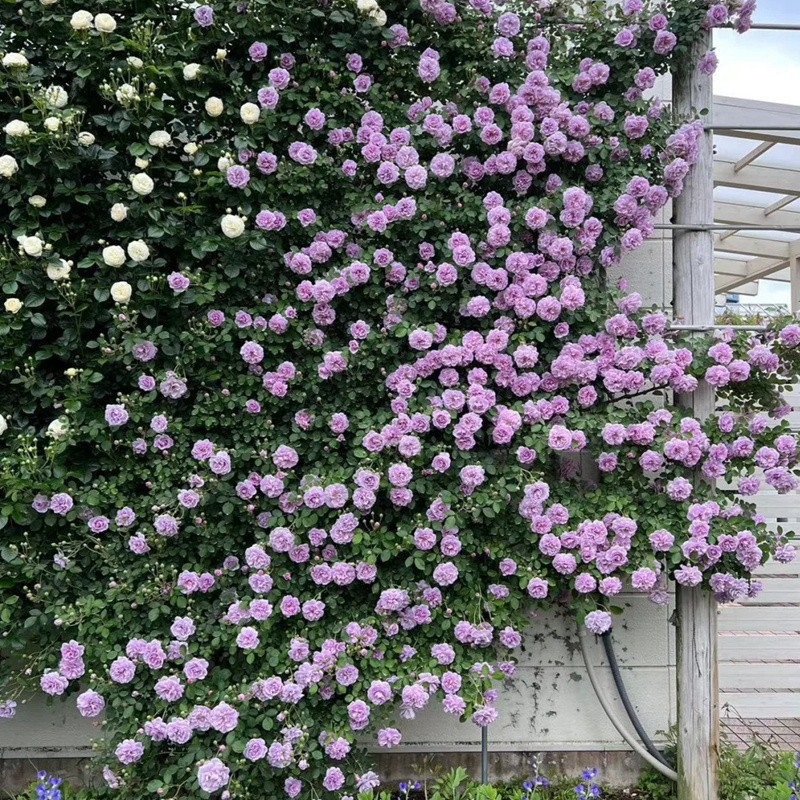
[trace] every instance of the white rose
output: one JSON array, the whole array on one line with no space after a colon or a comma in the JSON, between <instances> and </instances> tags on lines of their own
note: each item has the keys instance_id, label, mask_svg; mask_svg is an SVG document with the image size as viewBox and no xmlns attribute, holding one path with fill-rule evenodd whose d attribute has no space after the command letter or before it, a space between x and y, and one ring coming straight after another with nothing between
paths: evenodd
<instances>
[{"instance_id":1,"label":"white rose","mask_svg":"<svg viewBox=\"0 0 800 800\"><path fill-rule=\"evenodd\" d=\"M156 130L151 133L148 140L150 146L162 148L170 145L172 141L169 133L164 130Z\"/></svg>"},{"instance_id":2,"label":"white rose","mask_svg":"<svg viewBox=\"0 0 800 800\"><path fill-rule=\"evenodd\" d=\"M127 304L131 297L132 291L131 285L128 282L123 281L112 284L110 291L111 296L114 301L121 304Z\"/></svg>"},{"instance_id":3,"label":"white rose","mask_svg":"<svg viewBox=\"0 0 800 800\"><path fill-rule=\"evenodd\" d=\"M365 14L374 11L378 9L378 3L374 0L357 0L357 6L358 10Z\"/></svg>"},{"instance_id":4,"label":"white rose","mask_svg":"<svg viewBox=\"0 0 800 800\"><path fill-rule=\"evenodd\" d=\"M219 61L224 61L227 56L227 50L221 48L216 51L215 55L215 59Z\"/></svg>"},{"instance_id":5,"label":"white rose","mask_svg":"<svg viewBox=\"0 0 800 800\"><path fill-rule=\"evenodd\" d=\"M14 157L6 154L7 155L0 156L0 175L4 178L11 178L19 169L18 163Z\"/></svg>"},{"instance_id":6,"label":"white rose","mask_svg":"<svg viewBox=\"0 0 800 800\"><path fill-rule=\"evenodd\" d=\"M71 27L75 30L88 30L92 25L92 14L85 10L80 10L73 13L70 21Z\"/></svg>"},{"instance_id":7,"label":"white rose","mask_svg":"<svg viewBox=\"0 0 800 800\"><path fill-rule=\"evenodd\" d=\"M45 197L37 194L29 197L28 202L30 205L36 208L41 208L45 206L47 201Z\"/></svg>"},{"instance_id":8,"label":"white rose","mask_svg":"<svg viewBox=\"0 0 800 800\"><path fill-rule=\"evenodd\" d=\"M96 29L104 33L111 33L116 29L117 25L116 21L110 14L104 13L98 13L94 19L94 24Z\"/></svg>"},{"instance_id":9,"label":"white rose","mask_svg":"<svg viewBox=\"0 0 800 800\"><path fill-rule=\"evenodd\" d=\"M199 149L199 147L195 142L190 142L185 144L183 148L184 152L190 155L194 155Z\"/></svg>"},{"instance_id":10,"label":"white rose","mask_svg":"<svg viewBox=\"0 0 800 800\"><path fill-rule=\"evenodd\" d=\"M224 235L230 238L237 238L243 234L245 228L243 220L238 216L228 214L223 216L221 222L221 228Z\"/></svg>"},{"instance_id":11,"label":"white rose","mask_svg":"<svg viewBox=\"0 0 800 800\"><path fill-rule=\"evenodd\" d=\"M44 128L50 132L57 132L61 125L61 120L57 117L52 116L48 117L44 120Z\"/></svg>"},{"instance_id":12,"label":"white rose","mask_svg":"<svg viewBox=\"0 0 800 800\"><path fill-rule=\"evenodd\" d=\"M14 119L6 124L3 129L8 136L15 137L21 137L30 135L30 129L29 124L23 121Z\"/></svg>"},{"instance_id":13,"label":"white rose","mask_svg":"<svg viewBox=\"0 0 800 800\"><path fill-rule=\"evenodd\" d=\"M37 236L18 236L18 241L24 252L31 257L41 257L43 250L43 241Z\"/></svg>"},{"instance_id":14,"label":"white rose","mask_svg":"<svg viewBox=\"0 0 800 800\"><path fill-rule=\"evenodd\" d=\"M196 63L190 63L185 65L183 69L183 75L184 79L189 80L195 80L198 76L201 68L200 64Z\"/></svg>"},{"instance_id":15,"label":"white rose","mask_svg":"<svg viewBox=\"0 0 800 800\"><path fill-rule=\"evenodd\" d=\"M125 252L121 246L115 245L104 247L102 254L103 259L106 265L114 267L122 266L126 260Z\"/></svg>"},{"instance_id":16,"label":"white rose","mask_svg":"<svg viewBox=\"0 0 800 800\"><path fill-rule=\"evenodd\" d=\"M40 4L44 6L48 6L53 5L58 1L56 0L40 0Z\"/></svg>"},{"instance_id":17,"label":"white rose","mask_svg":"<svg viewBox=\"0 0 800 800\"><path fill-rule=\"evenodd\" d=\"M381 27L385 25L387 21L387 15L382 9L378 9L370 13L370 17L376 26Z\"/></svg>"},{"instance_id":18,"label":"white rose","mask_svg":"<svg viewBox=\"0 0 800 800\"><path fill-rule=\"evenodd\" d=\"M123 221L127 218L128 208L122 203L117 202L113 205L110 210L110 215L113 220L117 222Z\"/></svg>"},{"instance_id":19,"label":"white rose","mask_svg":"<svg viewBox=\"0 0 800 800\"><path fill-rule=\"evenodd\" d=\"M143 240L134 240L129 243L127 247L128 256L134 261L139 262L145 261L149 257L150 253L149 248Z\"/></svg>"},{"instance_id":20,"label":"white rose","mask_svg":"<svg viewBox=\"0 0 800 800\"><path fill-rule=\"evenodd\" d=\"M51 264L47 266L46 271L47 275L50 280L57 281L66 280L71 272L71 268L69 263L63 259L60 259L60 263L56 265Z\"/></svg>"},{"instance_id":21,"label":"white rose","mask_svg":"<svg viewBox=\"0 0 800 800\"><path fill-rule=\"evenodd\" d=\"M218 117L223 113L224 107L222 100L216 97L209 97L205 104L205 109L209 116L214 117Z\"/></svg>"},{"instance_id":22,"label":"white rose","mask_svg":"<svg viewBox=\"0 0 800 800\"><path fill-rule=\"evenodd\" d=\"M134 56L129 56L126 60L128 64L132 67L136 69L140 69L145 65L141 58Z\"/></svg>"},{"instance_id":23,"label":"white rose","mask_svg":"<svg viewBox=\"0 0 800 800\"><path fill-rule=\"evenodd\" d=\"M78 135L78 141L81 145L85 146L89 146L95 143L95 136L91 133L87 131L81 131Z\"/></svg>"},{"instance_id":24,"label":"white rose","mask_svg":"<svg viewBox=\"0 0 800 800\"><path fill-rule=\"evenodd\" d=\"M5 311L10 313L15 314L22 308L23 304L18 298L14 297L6 298L4 305Z\"/></svg>"},{"instance_id":25,"label":"white rose","mask_svg":"<svg viewBox=\"0 0 800 800\"><path fill-rule=\"evenodd\" d=\"M154 187L154 183L150 176L145 173L139 173L132 175L130 179L133 190L138 194L143 196L151 193Z\"/></svg>"},{"instance_id":26,"label":"white rose","mask_svg":"<svg viewBox=\"0 0 800 800\"><path fill-rule=\"evenodd\" d=\"M3 66L9 68L25 68L29 66L28 60L22 53L16 52L10 52L3 56L2 63Z\"/></svg>"},{"instance_id":27,"label":"white rose","mask_svg":"<svg viewBox=\"0 0 800 800\"><path fill-rule=\"evenodd\" d=\"M218 160L217 167L220 172L226 172L229 167L234 163L230 157L226 156L221 156Z\"/></svg>"},{"instance_id":28,"label":"white rose","mask_svg":"<svg viewBox=\"0 0 800 800\"><path fill-rule=\"evenodd\" d=\"M242 105L240 109L240 117L245 124L251 125L256 123L260 117L260 109L256 104L249 102Z\"/></svg>"},{"instance_id":29,"label":"white rose","mask_svg":"<svg viewBox=\"0 0 800 800\"><path fill-rule=\"evenodd\" d=\"M68 423L66 419L58 418L50 423L46 431L47 436L54 439L59 439L64 437L68 431Z\"/></svg>"},{"instance_id":30,"label":"white rose","mask_svg":"<svg viewBox=\"0 0 800 800\"><path fill-rule=\"evenodd\" d=\"M146 169L149 165L149 160L137 157L135 160L135 165L138 169L142 169L142 170Z\"/></svg>"},{"instance_id":31,"label":"white rose","mask_svg":"<svg viewBox=\"0 0 800 800\"><path fill-rule=\"evenodd\" d=\"M130 105L139 99L139 95L135 87L128 83L124 83L116 90L115 95L117 101L124 105Z\"/></svg>"},{"instance_id":32,"label":"white rose","mask_svg":"<svg viewBox=\"0 0 800 800\"><path fill-rule=\"evenodd\" d=\"M54 108L61 108L65 107L68 101L68 95L66 91L62 86L56 85L51 85L45 90L44 95L46 103Z\"/></svg>"},{"instance_id":33,"label":"white rose","mask_svg":"<svg viewBox=\"0 0 800 800\"><path fill-rule=\"evenodd\" d=\"M6 419L3 415L0 415L0 435L4 434L8 428L8 425Z\"/></svg>"}]
</instances>

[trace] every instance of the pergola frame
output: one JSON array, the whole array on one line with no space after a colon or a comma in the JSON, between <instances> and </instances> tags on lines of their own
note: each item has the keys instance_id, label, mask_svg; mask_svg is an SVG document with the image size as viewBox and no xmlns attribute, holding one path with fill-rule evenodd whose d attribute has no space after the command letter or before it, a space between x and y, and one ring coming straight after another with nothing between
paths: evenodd
<instances>
[{"instance_id":1,"label":"pergola frame","mask_svg":"<svg viewBox=\"0 0 800 800\"><path fill-rule=\"evenodd\" d=\"M743 156L735 160L715 155L713 167L714 186L755 191L773 196L772 202L764 206L718 201L714 203L713 222L742 227L716 233L714 244L714 267L715 289L719 294L738 290L755 293L758 279L766 278L791 283L791 311L800 311L800 236L792 242L770 236L769 231L794 230L800 233L800 212L786 208L800 198L800 149L798 149L797 169L766 166L758 161L778 144L800 147L800 108L788 105L716 96L713 106L715 137L730 137L753 141L753 147ZM762 228L756 235L751 226Z\"/></svg>"}]
</instances>

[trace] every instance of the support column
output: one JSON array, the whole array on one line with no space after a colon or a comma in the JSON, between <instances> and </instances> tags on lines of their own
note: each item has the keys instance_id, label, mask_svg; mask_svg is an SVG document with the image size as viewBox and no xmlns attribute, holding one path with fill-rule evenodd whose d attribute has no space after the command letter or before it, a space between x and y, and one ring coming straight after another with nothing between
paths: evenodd
<instances>
[{"instance_id":1,"label":"support column","mask_svg":"<svg viewBox=\"0 0 800 800\"><path fill-rule=\"evenodd\" d=\"M790 314L796 314L800 309L800 254L794 253L790 257L789 262L790 284Z\"/></svg>"},{"instance_id":2,"label":"support column","mask_svg":"<svg viewBox=\"0 0 800 800\"><path fill-rule=\"evenodd\" d=\"M717 607L712 595L704 589L677 586L678 800L718 800L719 712L717 649ZM673 309L675 318L687 324L714 325L713 233L706 231L675 231L673 247ZM678 118L688 118L704 110L709 111L703 120L710 126L713 103L712 79L696 70L699 60L712 46L711 32L701 32L689 54L678 66L673 77L673 105ZM711 131L707 131L701 140L698 160L686 180L683 193L674 202L673 221L678 224L713 223L713 140ZM715 400L712 387L703 381L693 395L678 399L681 404L690 406L695 417L701 420L713 413Z\"/></svg>"}]
</instances>

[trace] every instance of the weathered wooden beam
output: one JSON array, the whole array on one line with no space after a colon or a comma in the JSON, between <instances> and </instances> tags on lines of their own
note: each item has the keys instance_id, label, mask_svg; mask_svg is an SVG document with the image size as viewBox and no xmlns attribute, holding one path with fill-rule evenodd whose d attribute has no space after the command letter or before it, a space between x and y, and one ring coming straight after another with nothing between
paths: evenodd
<instances>
[{"instance_id":1,"label":"weathered wooden beam","mask_svg":"<svg viewBox=\"0 0 800 800\"><path fill-rule=\"evenodd\" d=\"M719 729L719 704L717 650L717 605L710 592L702 588L678 586L676 590L677 609L678 753L678 800L718 800ZM715 320L714 252L714 238L710 231L687 231L673 240L673 305L675 317L686 324L713 325ZM712 135L708 130L699 143L698 160L685 182L684 192L674 202L674 223L687 224L713 219L713 188L714 172ZM701 32L697 37L685 59L681 60L675 72L673 84L673 101L679 118L688 117L702 109L713 109L712 77L701 74L696 65L713 44L710 32ZM715 400L712 387L703 381L692 395L679 398L682 403L691 407L695 417L702 419L713 413Z\"/></svg>"},{"instance_id":2,"label":"weathered wooden beam","mask_svg":"<svg viewBox=\"0 0 800 800\"><path fill-rule=\"evenodd\" d=\"M738 172L750 164L774 146L776 142L766 141L754 148L734 164L734 172Z\"/></svg>"}]
</instances>

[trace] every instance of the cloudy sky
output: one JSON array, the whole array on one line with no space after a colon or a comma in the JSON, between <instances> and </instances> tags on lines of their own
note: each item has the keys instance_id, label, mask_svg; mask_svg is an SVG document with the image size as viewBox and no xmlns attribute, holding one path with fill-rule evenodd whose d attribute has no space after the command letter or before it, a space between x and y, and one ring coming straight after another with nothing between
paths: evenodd
<instances>
[{"instance_id":1,"label":"cloudy sky","mask_svg":"<svg viewBox=\"0 0 800 800\"><path fill-rule=\"evenodd\" d=\"M741 36L729 30L714 32L715 46L721 63L714 77L715 94L796 105L800 106L800 31L781 32L756 30ZM791 23L800 25L800 0L759 0L753 22L768 23ZM754 298L741 297L743 302L789 302L789 284L761 280L758 297ZM800 147L798 147L798 165L800 165Z\"/></svg>"}]
</instances>

